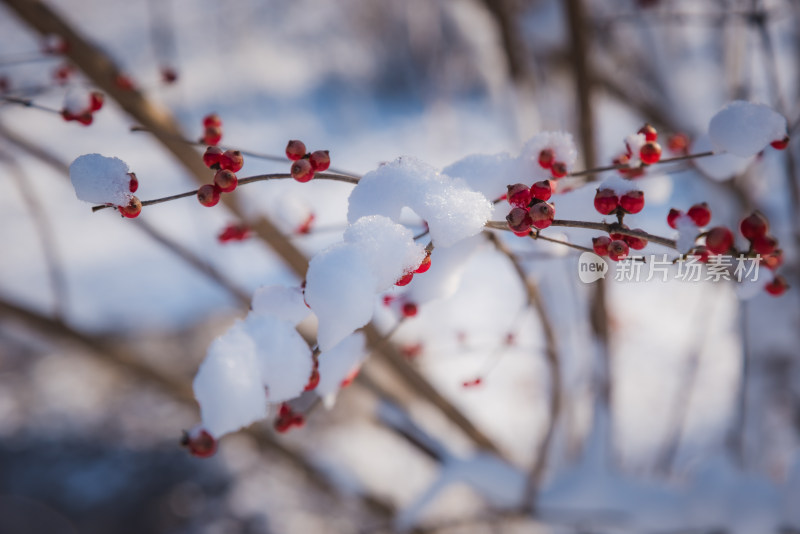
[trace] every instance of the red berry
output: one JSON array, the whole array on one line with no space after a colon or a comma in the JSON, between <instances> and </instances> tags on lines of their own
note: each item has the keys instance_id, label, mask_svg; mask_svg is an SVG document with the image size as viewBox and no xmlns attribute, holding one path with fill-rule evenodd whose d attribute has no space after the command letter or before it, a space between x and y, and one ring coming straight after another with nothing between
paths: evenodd
<instances>
[{"instance_id":1,"label":"red berry","mask_svg":"<svg viewBox=\"0 0 800 534\"><path fill-rule=\"evenodd\" d=\"M751 241L758 237L765 235L769 229L769 224L766 218L761 213L756 211L741 221L740 226L740 231L744 237Z\"/></svg>"},{"instance_id":2,"label":"red berry","mask_svg":"<svg viewBox=\"0 0 800 534\"><path fill-rule=\"evenodd\" d=\"M757 237L751 242L753 251L763 256L769 255L776 251L778 246L778 240L773 237L768 235L766 235Z\"/></svg>"},{"instance_id":3,"label":"red berry","mask_svg":"<svg viewBox=\"0 0 800 534\"><path fill-rule=\"evenodd\" d=\"M170 67L163 67L160 69L161 79L164 84L170 85L176 82L178 78L178 75L176 70Z\"/></svg>"},{"instance_id":4,"label":"red berry","mask_svg":"<svg viewBox=\"0 0 800 534\"><path fill-rule=\"evenodd\" d=\"M219 167L224 170L229 170L235 173L239 171L243 166L243 157L240 151L236 150L226 150L219 158Z\"/></svg>"},{"instance_id":5,"label":"red berry","mask_svg":"<svg viewBox=\"0 0 800 534\"><path fill-rule=\"evenodd\" d=\"M292 419L288 418L283 418L279 417L279 418L275 420L274 425L273 425L276 432L281 433L285 433L292 428Z\"/></svg>"},{"instance_id":6,"label":"red berry","mask_svg":"<svg viewBox=\"0 0 800 534\"><path fill-rule=\"evenodd\" d=\"M309 163L310 161L312 167L315 172L323 172L327 170L330 166L330 159L328 150L319 150L312 153L309 158Z\"/></svg>"},{"instance_id":7,"label":"red berry","mask_svg":"<svg viewBox=\"0 0 800 534\"><path fill-rule=\"evenodd\" d=\"M699 228L708 224L711 218L711 212L706 202L701 202L703 203L696 204L690 207L687 214Z\"/></svg>"},{"instance_id":8,"label":"red berry","mask_svg":"<svg viewBox=\"0 0 800 534\"><path fill-rule=\"evenodd\" d=\"M217 145L221 141L222 137L222 131L220 127L211 126L206 128L203 136L199 141L207 145Z\"/></svg>"},{"instance_id":9,"label":"red berry","mask_svg":"<svg viewBox=\"0 0 800 534\"><path fill-rule=\"evenodd\" d=\"M342 381L339 388L345 388L352 384L352 383L360 372L360 368L356 368L347 375Z\"/></svg>"},{"instance_id":10,"label":"red berry","mask_svg":"<svg viewBox=\"0 0 800 534\"><path fill-rule=\"evenodd\" d=\"M567 175L567 167L565 163L557 161L552 163L550 170L551 170L551 174L554 179L558 179L563 177Z\"/></svg>"},{"instance_id":11,"label":"red berry","mask_svg":"<svg viewBox=\"0 0 800 534\"><path fill-rule=\"evenodd\" d=\"M286 150L286 154L288 158L293 161L301 160L306 154L306 147L302 141L296 140L290 140L287 145Z\"/></svg>"},{"instance_id":12,"label":"red berry","mask_svg":"<svg viewBox=\"0 0 800 534\"><path fill-rule=\"evenodd\" d=\"M293 178L297 181L303 183L310 181L314 176L315 173L308 159L299 159L292 164L290 171Z\"/></svg>"},{"instance_id":13,"label":"red berry","mask_svg":"<svg viewBox=\"0 0 800 534\"><path fill-rule=\"evenodd\" d=\"M206 115L203 119L202 123L204 128L212 128L210 127L221 128L222 126L222 121L220 117L215 112L210 114Z\"/></svg>"},{"instance_id":14,"label":"red berry","mask_svg":"<svg viewBox=\"0 0 800 534\"><path fill-rule=\"evenodd\" d=\"M670 151L674 153L678 153L682 154L687 152L689 145L689 139L687 135L682 133L677 133L669 137L667 144Z\"/></svg>"},{"instance_id":15,"label":"red berry","mask_svg":"<svg viewBox=\"0 0 800 534\"><path fill-rule=\"evenodd\" d=\"M291 408L288 403L282 403L279 408L279 411L278 416L281 418L290 418L293 414L293 412Z\"/></svg>"},{"instance_id":16,"label":"red berry","mask_svg":"<svg viewBox=\"0 0 800 534\"><path fill-rule=\"evenodd\" d=\"M92 91L90 94L90 109L92 112L99 111L103 107L104 101L104 94L98 91Z\"/></svg>"},{"instance_id":17,"label":"red berry","mask_svg":"<svg viewBox=\"0 0 800 534\"><path fill-rule=\"evenodd\" d=\"M630 248L637 250L641 250L645 248L648 244L648 240L644 238L628 235L623 236L623 240L628 244ZM637 228L635 231L643 232L643 230Z\"/></svg>"},{"instance_id":18,"label":"red berry","mask_svg":"<svg viewBox=\"0 0 800 534\"><path fill-rule=\"evenodd\" d=\"M415 271L415 273L420 273L418 274L424 273L428 271L431 265L431 255L429 251L425 257Z\"/></svg>"},{"instance_id":19,"label":"red berry","mask_svg":"<svg viewBox=\"0 0 800 534\"><path fill-rule=\"evenodd\" d=\"M594 251L597 255L604 256L608 255L608 250L609 244L613 241L607 236L601 236L592 238L592 242Z\"/></svg>"},{"instance_id":20,"label":"red berry","mask_svg":"<svg viewBox=\"0 0 800 534\"><path fill-rule=\"evenodd\" d=\"M639 212L643 209L645 203L644 194L642 191L635 190L637 191L629 191L620 197L619 204L622 209L631 214L635 214Z\"/></svg>"},{"instance_id":21,"label":"red berry","mask_svg":"<svg viewBox=\"0 0 800 534\"><path fill-rule=\"evenodd\" d=\"M657 163L660 159L662 151L661 146L656 142L650 141L641 147L639 155L641 160L644 164L652 164Z\"/></svg>"},{"instance_id":22,"label":"red berry","mask_svg":"<svg viewBox=\"0 0 800 534\"><path fill-rule=\"evenodd\" d=\"M786 149L791 139L787 136L782 139L773 141L770 143L772 147L778 150L782 150Z\"/></svg>"},{"instance_id":23,"label":"red berry","mask_svg":"<svg viewBox=\"0 0 800 534\"><path fill-rule=\"evenodd\" d=\"M640 134L644 134L646 141L650 142L652 141L656 141L658 136L656 129L648 123L644 123L646 124L640 128L637 133Z\"/></svg>"},{"instance_id":24,"label":"red berry","mask_svg":"<svg viewBox=\"0 0 800 534\"><path fill-rule=\"evenodd\" d=\"M213 169L219 169L220 158L223 154L223 150L216 146L209 146L203 155L203 162L208 168Z\"/></svg>"},{"instance_id":25,"label":"red berry","mask_svg":"<svg viewBox=\"0 0 800 534\"><path fill-rule=\"evenodd\" d=\"M62 64L53 72L53 76L57 83L62 85L66 83L72 75L73 69L72 65L66 64Z\"/></svg>"},{"instance_id":26,"label":"red berry","mask_svg":"<svg viewBox=\"0 0 800 534\"><path fill-rule=\"evenodd\" d=\"M706 246L701 245L694 248L691 254L699 259L697 260L703 263L707 263L710 257L710 253Z\"/></svg>"},{"instance_id":27,"label":"red berry","mask_svg":"<svg viewBox=\"0 0 800 534\"><path fill-rule=\"evenodd\" d=\"M303 391L310 391L315 389L319 385L320 379L320 375L318 370L319 369L315 367L312 371L308 382Z\"/></svg>"},{"instance_id":28,"label":"red berry","mask_svg":"<svg viewBox=\"0 0 800 534\"><path fill-rule=\"evenodd\" d=\"M462 387L467 388L474 387L478 386L482 384L482 379L479 377L474 379L462 382Z\"/></svg>"},{"instance_id":29,"label":"red berry","mask_svg":"<svg viewBox=\"0 0 800 534\"><path fill-rule=\"evenodd\" d=\"M295 229L295 233L304 235L312 233L311 232L312 225L315 219L315 213L309 213L305 220Z\"/></svg>"},{"instance_id":30,"label":"red berry","mask_svg":"<svg viewBox=\"0 0 800 534\"><path fill-rule=\"evenodd\" d=\"M732 248L734 241L733 233L728 229L724 227L713 227L706 235L706 248L713 254L725 254Z\"/></svg>"},{"instance_id":31,"label":"red berry","mask_svg":"<svg viewBox=\"0 0 800 534\"><path fill-rule=\"evenodd\" d=\"M762 258L762 261L767 268L773 271L782 265L783 261L783 252L780 248L771 254Z\"/></svg>"},{"instance_id":32,"label":"red berry","mask_svg":"<svg viewBox=\"0 0 800 534\"><path fill-rule=\"evenodd\" d=\"M249 237L250 230L247 226L238 224L231 224L226 227L223 230L218 236L218 241L222 243L230 241L240 241Z\"/></svg>"},{"instance_id":33,"label":"red berry","mask_svg":"<svg viewBox=\"0 0 800 534\"><path fill-rule=\"evenodd\" d=\"M539 202L530 208L529 212L531 221L531 225L539 229L543 229L548 227L551 225L555 215L555 211L553 206L546 202Z\"/></svg>"},{"instance_id":34,"label":"red berry","mask_svg":"<svg viewBox=\"0 0 800 534\"><path fill-rule=\"evenodd\" d=\"M412 281L414 273L412 272L407 272L396 281L395 284L397 286L403 286L407 285Z\"/></svg>"},{"instance_id":35,"label":"red berry","mask_svg":"<svg viewBox=\"0 0 800 534\"><path fill-rule=\"evenodd\" d=\"M138 189L139 183L135 173L130 172L132 173L128 173L129 179L129 190L131 193L135 193Z\"/></svg>"},{"instance_id":36,"label":"red berry","mask_svg":"<svg viewBox=\"0 0 800 534\"><path fill-rule=\"evenodd\" d=\"M188 431L184 431L180 444L187 448L192 455L201 458L206 458L212 456L217 451L217 441L208 431L203 428L198 426Z\"/></svg>"},{"instance_id":37,"label":"red berry","mask_svg":"<svg viewBox=\"0 0 800 534\"><path fill-rule=\"evenodd\" d=\"M91 112L85 112L78 115L77 116L75 120L76 120L80 123L87 126L92 124L93 120L93 116Z\"/></svg>"},{"instance_id":38,"label":"red berry","mask_svg":"<svg viewBox=\"0 0 800 534\"><path fill-rule=\"evenodd\" d=\"M141 201L137 197L133 196L130 201L126 206L118 206L117 208L121 215L126 218L135 218L141 213L142 207Z\"/></svg>"},{"instance_id":39,"label":"red berry","mask_svg":"<svg viewBox=\"0 0 800 534\"><path fill-rule=\"evenodd\" d=\"M217 204L220 199L220 190L218 186L209 184L207 184L200 187L197 193L198 200L203 205L207 207L211 207Z\"/></svg>"},{"instance_id":40,"label":"red berry","mask_svg":"<svg viewBox=\"0 0 800 534\"><path fill-rule=\"evenodd\" d=\"M118 74L114 80L115 85L120 89L124 91L130 91L134 90L134 86L133 82L130 77L123 74Z\"/></svg>"},{"instance_id":41,"label":"red berry","mask_svg":"<svg viewBox=\"0 0 800 534\"><path fill-rule=\"evenodd\" d=\"M609 243L608 248L608 257L614 261L620 261L624 259L628 256L629 252L629 245L625 241L621 240L614 240Z\"/></svg>"},{"instance_id":42,"label":"red berry","mask_svg":"<svg viewBox=\"0 0 800 534\"><path fill-rule=\"evenodd\" d=\"M538 157L538 162L541 167L545 169L550 169L553 164L555 160L555 155L553 150L549 148L544 148L546 149L541 150Z\"/></svg>"},{"instance_id":43,"label":"red berry","mask_svg":"<svg viewBox=\"0 0 800 534\"><path fill-rule=\"evenodd\" d=\"M614 191L610 189L598 189L598 190L594 199L594 208L600 213L604 215L609 215L617 209L619 203L619 199Z\"/></svg>"},{"instance_id":44,"label":"red berry","mask_svg":"<svg viewBox=\"0 0 800 534\"><path fill-rule=\"evenodd\" d=\"M671 208L667 216L667 221L669 226L674 229L677 229L677 219L683 216L683 212L674 208Z\"/></svg>"},{"instance_id":45,"label":"red berry","mask_svg":"<svg viewBox=\"0 0 800 534\"><path fill-rule=\"evenodd\" d=\"M783 294L789 288L788 284L782 276L776 275L774 279L769 283L765 286L765 290L771 295L775 296L779 296Z\"/></svg>"},{"instance_id":46,"label":"red berry","mask_svg":"<svg viewBox=\"0 0 800 534\"><path fill-rule=\"evenodd\" d=\"M531 190L527 185L520 183L507 186L507 193L506 195L508 203L512 206L522 208L527 208L531 200Z\"/></svg>"},{"instance_id":47,"label":"red berry","mask_svg":"<svg viewBox=\"0 0 800 534\"><path fill-rule=\"evenodd\" d=\"M511 230L516 233L521 233L528 232L533 221L529 212L526 208L514 207L506 217L507 223Z\"/></svg>"},{"instance_id":48,"label":"red berry","mask_svg":"<svg viewBox=\"0 0 800 534\"><path fill-rule=\"evenodd\" d=\"M408 302L403 305L402 309L402 313L404 317L412 317L417 315L418 309L416 304Z\"/></svg>"},{"instance_id":49,"label":"red berry","mask_svg":"<svg viewBox=\"0 0 800 534\"><path fill-rule=\"evenodd\" d=\"M531 186L530 191L532 197L544 201L550 200L552 193L552 187L553 183L549 180L544 180L535 183Z\"/></svg>"},{"instance_id":50,"label":"red berry","mask_svg":"<svg viewBox=\"0 0 800 534\"><path fill-rule=\"evenodd\" d=\"M225 169L219 169L214 176L214 184L219 188L221 192L231 192L235 190L238 184L238 179L233 171Z\"/></svg>"}]
</instances>

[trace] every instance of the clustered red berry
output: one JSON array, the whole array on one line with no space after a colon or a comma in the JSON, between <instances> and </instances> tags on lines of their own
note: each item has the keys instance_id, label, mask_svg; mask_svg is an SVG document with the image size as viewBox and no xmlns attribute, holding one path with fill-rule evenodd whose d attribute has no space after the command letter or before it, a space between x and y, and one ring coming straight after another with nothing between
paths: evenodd
<instances>
[{"instance_id":1,"label":"clustered red berry","mask_svg":"<svg viewBox=\"0 0 800 534\"><path fill-rule=\"evenodd\" d=\"M88 101L86 103L85 108L77 112L71 111L65 108L61 110L62 118L66 121L75 121L87 126L93 123L94 117L94 113L98 111L103 107L104 101L104 94L98 91L92 91L89 95Z\"/></svg>"},{"instance_id":2,"label":"clustered red berry","mask_svg":"<svg viewBox=\"0 0 800 534\"><path fill-rule=\"evenodd\" d=\"M414 274L420 274L424 273L428 271L431 265L431 255L430 251L426 251L426 256L416 268L412 271L408 271L403 274L395 283L396 286L404 286L409 284L413 278Z\"/></svg>"},{"instance_id":3,"label":"clustered red berry","mask_svg":"<svg viewBox=\"0 0 800 534\"><path fill-rule=\"evenodd\" d=\"M662 149L657 141L658 137L658 131L651 125L647 122L636 133L644 137L644 143L640 145L641 141L636 141L637 137L634 135L630 142L626 140L625 145L626 151L613 159L613 164L618 166L625 165L617 170L624 177L630 179L638 178L644 174L646 166L656 163L661 159ZM642 164L630 167L631 163L636 157ZM630 146L635 141L635 146Z\"/></svg>"},{"instance_id":4,"label":"clustered red berry","mask_svg":"<svg viewBox=\"0 0 800 534\"><path fill-rule=\"evenodd\" d=\"M762 264L773 272L783 264L783 253L776 238L768 234L769 230L769 222L760 212L756 211L740 221L739 229L741 233L750 243L748 254L756 254L760 256ZM781 275L774 275L773 280L765 286L765 290L771 295L776 296L782 295L790 287Z\"/></svg>"},{"instance_id":5,"label":"clustered red berry","mask_svg":"<svg viewBox=\"0 0 800 534\"><path fill-rule=\"evenodd\" d=\"M180 444L187 449L194 456L201 458L206 458L214 455L217 449L217 440L205 429L200 426L197 426L188 431L184 431Z\"/></svg>"},{"instance_id":6,"label":"clustered red berry","mask_svg":"<svg viewBox=\"0 0 800 534\"><path fill-rule=\"evenodd\" d=\"M282 433L288 432L293 427L302 427L305 423L304 415L294 412L287 402L280 405L278 416L274 423L274 427L277 432Z\"/></svg>"},{"instance_id":7,"label":"clustered red berry","mask_svg":"<svg viewBox=\"0 0 800 534\"><path fill-rule=\"evenodd\" d=\"M209 168L216 171L212 184L207 184L201 187L197 193L198 199L201 204L208 207L214 206L219 202L221 193L226 193L234 191L239 183L236 174L243 166L243 157L240 151L230 149L224 151L216 146L209 146L203 155L203 163Z\"/></svg>"},{"instance_id":8,"label":"clustered red berry","mask_svg":"<svg viewBox=\"0 0 800 534\"><path fill-rule=\"evenodd\" d=\"M132 195L128 204L123 206L116 206L116 208L123 217L128 218L136 218L141 213L142 207L142 203L136 196ZM130 193L137 192L139 183L135 173L128 173L129 181L128 188Z\"/></svg>"},{"instance_id":9,"label":"clustered red berry","mask_svg":"<svg viewBox=\"0 0 800 534\"><path fill-rule=\"evenodd\" d=\"M687 217L699 228L706 226L710 222L712 214L707 202L702 202L693 205L688 209L686 213L675 208L671 208L667 216L667 222L670 227L674 229L678 229L678 220L682 217Z\"/></svg>"},{"instance_id":10,"label":"clustered red berry","mask_svg":"<svg viewBox=\"0 0 800 534\"><path fill-rule=\"evenodd\" d=\"M216 113L212 113L204 117L203 121L204 133L200 140L200 142L206 145L213 146L217 145L222 140L222 120Z\"/></svg>"},{"instance_id":11,"label":"clustered red berry","mask_svg":"<svg viewBox=\"0 0 800 534\"><path fill-rule=\"evenodd\" d=\"M519 183L507 186L507 191L505 198L512 207L506 218L509 229L519 236L528 236L532 227L541 230L550 226L555 216L555 207L547 201L551 198L555 185L555 181L568 174L566 164L555 159L555 152L550 148L544 148L538 156L538 163L542 168L550 170L553 180L549 179L538 181L530 185Z\"/></svg>"},{"instance_id":12,"label":"clustered red berry","mask_svg":"<svg viewBox=\"0 0 800 534\"><path fill-rule=\"evenodd\" d=\"M639 213L643 208L645 204L644 192L634 189L628 191L619 196L615 190L601 187L597 191L594 200L594 207L601 215L610 215L614 214L620 216Z\"/></svg>"},{"instance_id":13,"label":"clustered red berry","mask_svg":"<svg viewBox=\"0 0 800 534\"><path fill-rule=\"evenodd\" d=\"M293 162L290 171L292 177L299 182L304 183L310 181L317 172L325 172L330 166L330 158L328 150L319 150L312 153L307 152L305 144L301 141L297 140L289 140L285 151L287 158Z\"/></svg>"},{"instance_id":14,"label":"clustered red berry","mask_svg":"<svg viewBox=\"0 0 800 534\"><path fill-rule=\"evenodd\" d=\"M241 241L247 239L251 234L250 228L248 226L241 224L230 224L224 228L222 232L218 236L218 240L220 243L224 243L232 241Z\"/></svg>"},{"instance_id":15,"label":"clustered red berry","mask_svg":"<svg viewBox=\"0 0 800 534\"><path fill-rule=\"evenodd\" d=\"M549 170L553 179L557 180L568 175L568 170L567 165L562 161L557 160L555 152L553 149L548 147L541 150L537 159L539 165L544 169Z\"/></svg>"},{"instance_id":16,"label":"clustered red berry","mask_svg":"<svg viewBox=\"0 0 800 534\"><path fill-rule=\"evenodd\" d=\"M593 251L600 256L607 256L614 261L620 261L628 257L631 249L640 250L646 247L648 243L647 239L641 237L629 235L616 231L612 230L609 236L600 236L592 239ZM625 225L619 225L616 230L631 230ZM639 228L632 230L638 232L644 232Z\"/></svg>"}]
</instances>

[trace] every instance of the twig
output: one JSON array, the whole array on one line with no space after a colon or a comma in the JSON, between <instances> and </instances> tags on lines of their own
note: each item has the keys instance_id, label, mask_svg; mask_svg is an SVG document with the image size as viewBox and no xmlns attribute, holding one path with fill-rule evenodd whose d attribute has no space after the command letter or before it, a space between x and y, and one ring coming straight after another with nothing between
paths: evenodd
<instances>
[{"instance_id":1,"label":"twig","mask_svg":"<svg viewBox=\"0 0 800 534\"><path fill-rule=\"evenodd\" d=\"M613 223L564 220L554 219L551 225L553 227L561 227L580 228L600 231L607 233L617 233L633 237L638 237L663 246L677 250L677 246L676 241L658 236L639 230L632 230L624 228L617 223ZM510 231L505 221L488 221L485 226L488 228ZM539 238L543 237L540 234Z\"/></svg>"},{"instance_id":2,"label":"twig","mask_svg":"<svg viewBox=\"0 0 800 534\"><path fill-rule=\"evenodd\" d=\"M4 101L8 103L15 104L34 109L36 109L56 114L60 116L62 115L62 111L58 109L53 108L35 103L33 100L24 98L5 95L0 95L0 100Z\"/></svg>"}]
</instances>

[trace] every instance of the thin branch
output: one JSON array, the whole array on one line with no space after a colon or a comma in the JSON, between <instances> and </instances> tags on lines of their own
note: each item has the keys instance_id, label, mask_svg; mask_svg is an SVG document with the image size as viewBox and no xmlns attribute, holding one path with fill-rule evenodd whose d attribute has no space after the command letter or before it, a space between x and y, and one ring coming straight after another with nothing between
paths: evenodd
<instances>
[{"instance_id":1,"label":"thin branch","mask_svg":"<svg viewBox=\"0 0 800 534\"><path fill-rule=\"evenodd\" d=\"M30 99L5 95L0 95L0 100L12 104L14 104L29 108L36 109L56 114L60 116L63 114L61 110L38 104Z\"/></svg>"},{"instance_id":2,"label":"thin branch","mask_svg":"<svg viewBox=\"0 0 800 534\"><path fill-rule=\"evenodd\" d=\"M617 223L593 222L554 219L551 225L553 227L561 227L580 228L600 231L607 233L618 233L624 235L646 239L650 242L654 243L677 250L677 246L676 241L658 236L639 230L632 230L624 228ZM485 227L494 229L510 231L505 221L490 221L486 223Z\"/></svg>"}]
</instances>

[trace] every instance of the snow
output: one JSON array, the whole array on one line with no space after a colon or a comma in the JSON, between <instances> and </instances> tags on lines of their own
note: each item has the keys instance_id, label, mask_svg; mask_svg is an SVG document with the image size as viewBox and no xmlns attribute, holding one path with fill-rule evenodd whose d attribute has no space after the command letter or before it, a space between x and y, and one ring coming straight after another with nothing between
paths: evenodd
<instances>
[{"instance_id":1,"label":"snow","mask_svg":"<svg viewBox=\"0 0 800 534\"><path fill-rule=\"evenodd\" d=\"M625 139L625 144L630 158L628 163L631 167L635 167L639 166L641 162L640 155L641 148L646 144L646 135L639 133L628 135Z\"/></svg>"},{"instance_id":2,"label":"snow","mask_svg":"<svg viewBox=\"0 0 800 534\"><path fill-rule=\"evenodd\" d=\"M773 141L784 139L787 134L787 126L786 119L767 105L737 100L729 103L713 116L709 124L708 132L715 149L744 158L754 156L762 150Z\"/></svg>"},{"instance_id":3,"label":"snow","mask_svg":"<svg viewBox=\"0 0 800 534\"><path fill-rule=\"evenodd\" d=\"M493 155L475 154L467 156L451 164L443 169L443 173L454 178L461 178L472 189L481 193L489 199L497 199L506 193L508 185L524 182L530 178L529 174L524 173L518 157L512 157L507 152Z\"/></svg>"},{"instance_id":4,"label":"snow","mask_svg":"<svg viewBox=\"0 0 800 534\"><path fill-rule=\"evenodd\" d=\"M302 290L298 287L276 286L263 286L257 289L253 296L251 306L253 313L285 320L294 325L298 324L310 314L310 310L305 304Z\"/></svg>"},{"instance_id":5,"label":"snow","mask_svg":"<svg viewBox=\"0 0 800 534\"><path fill-rule=\"evenodd\" d=\"M678 251L685 254L692 248L695 246L695 242L699 232L697 225L694 222L688 215L681 215L674 221L678 231L678 234L676 242Z\"/></svg>"},{"instance_id":6,"label":"snow","mask_svg":"<svg viewBox=\"0 0 800 534\"><path fill-rule=\"evenodd\" d=\"M577 159L577 150L572 135L566 132L557 131L555 132L541 132L530 139L523 147L520 154L520 160L527 176L534 176L530 183L551 178L550 171L541 167L538 162L538 158L541 151L546 148L553 149L555 160L566 164L568 172L572 171Z\"/></svg>"},{"instance_id":7,"label":"snow","mask_svg":"<svg viewBox=\"0 0 800 534\"><path fill-rule=\"evenodd\" d=\"M71 87L64 98L64 103L63 108L74 115L78 115L91 109L91 97L90 92L83 88L79 87Z\"/></svg>"},{"instance_id":8,"label":"snow","mask_svg":"<svg viewBox=\"0 0 800 534\"><path fill-rule=\"evenodd\" d=\"M99 154L86 154L75 159L69 167L69 174L77 197L81 200L95 204L112 204L118 206L127 205L132 197L129 188L130 179L128 175L130 171L128 165L123 161L115 157L106 157Z\"/></svg>"},{"instance_id":9,"label":"snow","mask_svg":"<svg viewBox=\"0 0 800 534\"><path fill-rule=\"evenodd\" d=\"M621 196L630 191L641 190L639 182L635 182L628 180L617 174L614 174L603 181L598 188L602 190L607 189L613 190L617 196Z\"/></svg>"},{"instance_id":10,"label":"snow","mask_svg":"<svg viewBox=\"0 0 800 534\"><path fill-rule=\"evenodd\" d=\"M724 153L692 160L694 165L702 172L714 180L719 181L724 181L740 174L745 171L753 158L743 158L732 154ZM710 151L715 149L711 139L708 135L701 135L695 141L692 146L693 153L700 153Z\"/></svg>"},{"instance_id":11,"label":"snow","mask_svg":"<svg viewBox=\"0 0 800 534\"><path fill-rule=\"evenodd\" d=\"M360 332L349 335L330 350L320 353L319 358L319 370L320 380L314 392L324 398L334 395L340 388L343 380L358 368L366 359L368 355L365 346L365 336Z\"/></svg>"},{"instance_id":12,"label":"snow","mask_svg":"<svg viewBox=\"0 0 800 534\"><path fill-rule=\"evenodd\" d=\"M446 298L454 294L458 289L461 283L461 279L468 262L486 241L480 235L460 241L457 245L444 249L436 247L431 254L431 265L428 271L421 275L416 275L407 287L406 296L413 302L419 305L438 299Z\"/></svg>"}]
</instances>

